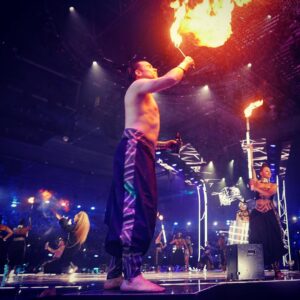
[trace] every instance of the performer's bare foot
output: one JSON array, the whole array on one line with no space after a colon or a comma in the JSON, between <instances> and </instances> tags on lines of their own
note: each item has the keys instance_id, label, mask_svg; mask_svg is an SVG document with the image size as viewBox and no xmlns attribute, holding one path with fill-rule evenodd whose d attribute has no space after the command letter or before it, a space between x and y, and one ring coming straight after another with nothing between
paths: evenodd
<instances>
[{"instance_id":1,"label":"performer's bare foot","mask_svg":"<svg viewBox=\"0 0 300 300\"><path fill-rule=\"evenodd\" d=\"M150 281L146 279L145 279L141 274L136 277L135 277L130 280L123 280L123 282L120 287L121 291L125 291L140 292L161 292L165 291L165 288L153 283Z\"/></svg>"},{"instance_id":2,"label":"performer's bare foot","mask_svg":"<svg viewBox=\"0 0 300 300\"><path fill-rule=\"evenodd\" d=\"M109 279L107 279L104 283L104 288L105 290L109 290L120 289L120 287L122 283L124 278L122 277L124 276L118 276L120 277Z\"/></svg>"}]
</instances>

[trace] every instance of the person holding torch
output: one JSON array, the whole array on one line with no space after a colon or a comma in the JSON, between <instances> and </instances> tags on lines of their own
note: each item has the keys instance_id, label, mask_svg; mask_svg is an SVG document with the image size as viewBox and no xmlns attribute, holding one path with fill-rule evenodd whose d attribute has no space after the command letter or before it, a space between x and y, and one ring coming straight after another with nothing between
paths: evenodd
<instances>
[{"instance_id":1,"label":"person holding torch","mask_svg":"<svg viewBox=\"0 0 300 300\"><path fill-rule=\"evenodd\" d=\"M286 251L285 250L282 237L282 230L279 217L273 202L273 198L277 191L277 185L270 182L271 175L271 171L268 165L264 163L260 169L260 179L257 179L256 173L253 167L253 178L250 180L250 184L251 190L255 192L255 208L250 212L249 233L249 243L254 244L262 244L263 246L264 261L265 265L271 265L274 270L275 279L283 279L284 277L279 268L279 262ZM250 150L252 150L252 146L250 146Z\"/></svg>"},{"instance_id":2,"label":"person holding torch","mask_svg":"<svg viewBox=\"0 0 300 300\"><path fill-rule=\"evenodd\" d=\"M163 292L164 288L149 281L142 276L141 271L142 257L147 251L153 238L157 213L157 192L155 172L155 149L167 149L178 143L174 140L162 142L158 141L160 126L160 119L159 110L153 94L174 86L181 81L185 74L194 64L193 58L187 56L180 64L161 77L158 77L157 69L148 62L143 60L139 60L132 63L128 71L132 82L125 95L125 130L115 153L113 182L106 210L105 223L108 227L108 231L105 244L105 249L112 257L107 276L107 280L104 285L105 289L120 289L124 291L155 292Z\"/></svg>"}]
</instances>

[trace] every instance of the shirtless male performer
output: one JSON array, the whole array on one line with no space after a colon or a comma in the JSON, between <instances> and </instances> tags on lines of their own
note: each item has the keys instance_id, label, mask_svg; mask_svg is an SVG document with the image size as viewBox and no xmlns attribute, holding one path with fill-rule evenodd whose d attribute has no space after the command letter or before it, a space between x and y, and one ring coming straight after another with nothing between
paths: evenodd
<instances>
[{"instance_id":1,"label":"shirtless male performer","mask_svg":"<svg viewBox=\"0 0 300 300\"><path fill-rule=\"evenodd\" d=\"M158 77L157 70L149 62L141 60L134 63L129 71L133 82L129 87L125 96L125 129L121 140L116 150L114 158L112 187L106 208L105 223L108 227L108 231L105 243L105 249L112 257L104 287L106 289L119 289L123 291L156 292L163 292L164 288L145 279L141 273L142 258L148 249L154 233L157 211L157 190L155 170L155 149L166 149L176 144L175 140L160 142L158 141L160 122L158 106L152 94L171 87L180 82L186 71L195 64L191 57L186 57L177 67L172 69L162 77Z\"/></svg>"}]
</instances>

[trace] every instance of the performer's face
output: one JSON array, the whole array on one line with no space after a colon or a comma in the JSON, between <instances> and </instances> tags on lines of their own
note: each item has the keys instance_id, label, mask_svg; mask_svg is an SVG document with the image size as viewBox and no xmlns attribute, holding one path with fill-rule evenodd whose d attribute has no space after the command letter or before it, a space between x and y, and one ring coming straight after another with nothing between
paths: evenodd
<instances>
[{"instance_id":1,"label":"performer's face","mask_svg":"<svg viewBox=\"0 0 300 300\"><path fill-rule=\"evenodd\" d=\"M269 167L265 167L261 170L260 174L262 178L265 178L270 179L271 177L271 171Z\"/></svg>"},{"instance_id":2,"label":"performer's face","mask_svg":"<svg viewBox=\"0 0 300 300\"><path fill-rule=\"evenodd\" d=\"M157 73L157 69L152 66L149 62L145 61L141 61L138 63L138 67L135 72L136 72L136 75L137 79L143 78L154 79L158 77Z\"/></svg>"},{"instance_id":3,"label":"performer's face","mask_svg":"<svg viewBox=\"0 0 300 300\"><path fill-rule=\"evenodd\" d=\"M243 203L239 205L240 210L241 210L243 211L247 209L247 205Z\"/></svg>"}]
</instances>

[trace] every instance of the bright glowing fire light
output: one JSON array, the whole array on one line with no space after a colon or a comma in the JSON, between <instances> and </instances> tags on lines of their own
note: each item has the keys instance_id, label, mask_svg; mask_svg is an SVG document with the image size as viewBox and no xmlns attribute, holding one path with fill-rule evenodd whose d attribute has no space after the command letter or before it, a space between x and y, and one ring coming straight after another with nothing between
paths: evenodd
<instances>
[{"instance_id":1,"label":"bright glowing fire light","mask_svg":"<svg viewBox=\"0 0 300 300\"><path fill-rule=\"evenodd\" d=\"M261 106L262 104L263 106L263 100L257 100L257 101L250 103L251 104L247 107L246 108L244 111L245 117L248 118L252 115L252 111L257 108Z\"/></svg>"},{"instance_id":2,"label":"bright glowing fire light","mask_svg":"<svg viewBox=\"0 0 300 300\"><path fill-rule=\"evenodd\" d=\"M27 201L28 201L29 204L34 204L35 200L35 198L33 197L29 197Z\"/></svg>"},{"instance_id":3,"label":"bright glowing fire light","mask_svg":"<svg viewBox=\"0 0 300 300\"><path fill-rule=\"evenodd\" d=\"M175 0L170 3L170 7L174 9L174 21L170 29L171 40L178 49L182 42L182 35L192 34L194 38L194 42L197 46L218 47L223 45L228 40L232 33L231 22L233 8L234 10L235 5L241 7L253 0L204 0L195 5L191 5L189 0L179 1L181 0ZM193 1L193 3L201 1Z\"/></svg>"},{"instance_id":4,"label":"bright glowing fire light","mask_svg":"<svg viewBox=\"0 0 300 300\"><path fill-rule=\"evenodd\" d=\"M40 192L42 200L46 202L47 203L49 203L50 199L53 195L50 191L46 190L40 190Z\"/></svg>"}]
</instances>

